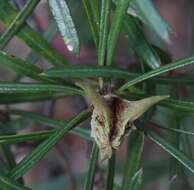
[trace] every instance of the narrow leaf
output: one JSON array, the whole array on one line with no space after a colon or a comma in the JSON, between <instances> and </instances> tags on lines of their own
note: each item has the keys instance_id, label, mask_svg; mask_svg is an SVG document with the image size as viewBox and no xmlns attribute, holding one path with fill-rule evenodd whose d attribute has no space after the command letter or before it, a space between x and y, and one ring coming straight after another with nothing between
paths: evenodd
<instances>
[{"instance_id":1,"label":"narrow leaf","mask_svg":"<svg viewBox=\"0 0 194 190\"><path fill-rule=\"evenodd\" d=\"M128 7L129 5L129 1L131 0L120 0L117 5L116 8L115 12L113 16L112 22L110 30L108 37L107 48L107 65L111 65L112 64L112 60L114 52L116 45L116 44L123 21L125 15Z\"/></svg>"},{"instance_id":2,"label":"narrow leaf","mask_svg":"<svg viewBox=\"0 0 194 190\"><path fill-rule=\"evenodd\" d=\"M0 124L0 130L1 134L5 134L5 132L13 134L18 132L19 131L23 129L30 128L32 126L32 122L28 119L27 118L23 118L19 117L21 118L16 118L16 119L14 118L11 120L5 123Z\"/></svg>"},{"instance_id":3,"label":"narrow leaf","mask_svg":"<svg viewBox=\"0 0 194 190\"><path fill-rule=\"evenodd\" d=\"M120 68L111 66L104 66L102 67L96 66L76 65L72 65L70 66L56 67L48 70L41 74L43 76L54 77L73 78L78 78L97 77L114 78L129 79L133 78L138 77L143 74L129 72L125 69ZM172 77L174 76L162 77L163 76L159 77L150 78L149 81L157 83L166 84L182 84L193 85L193 83L194 77L190 76L182 76ZM141 81L144 82L148 82L146 81Z\"/></svg>"},{"instance_id":4,"label":"narrow leaf","mask_svg":"<svg viewBox=\"0 0 194 190\"><path fill-rule=\"evenodd\" d=\"M53 119L49 117L33 112L26 111L20 110L9 110L9 113L12 115L17 115L32 121L52 127L62 128L63 127L67 124L67 122L60 120ZM56 129L52 130L37 132L27 134L7 135L1 135L0 138L0 144L9 144L22 142L36 140L41 140L49 137L54 133L56 132ZM89 130L82 128L76 127L69 132L75 135L77 135L87 140L93 141L92 140L90 136L90 130ZM11 122L10 124L5 126L7 129L8 130L12 130L10 129L14 126L13 125ZM2 131L2 127L5 127L1 125L0 130L1 131ZM21 124L21 122L18 123ZM18 121L13 121L16 122Z\"/></svg>"},{"instance_id":5,"label":"narrow leaf","mask_svg":"<svg viewBox=\"0 0 194 190\"><path fill-rule=\"evenodd\" d=\"M96 24L99 29L99 25L100 21L99 23L100 17L100 9L99 4L100 4L98 0L91 0L87 1L89 2L91 9L94 20L94 21Z\"/></svg>"},{"instance_id":6,"label":"narrow leaf","mask_svg":"<svg viewBox=\"0 0 194 190\"><path fill-rule=\"evenodd\" d=\"M127 13L132 16L137 18L143 22L144 23L145 23L144 19L140 14L138 10L133 3L132 1L131 3L127 10ZM116 3L117 0L112 0Z\"/></svg>"},{"instance_id":7,"label":"narrow leaf","mask_svg":"<svg viewBox=\"0 0 194 190\"><path fill-rule=\"evenodd\" d=\"M41 101L57 99L64 97L68 94L64 93L48 93L50 94L44 93L15 93L9 94L5 93L7 94L0 94L0 104L6 104L17 103L32 102Z\"/></svg>"},{"instance_id":8,"label":"narrow leaf","mask_svg":"<svg viewBox=\"0 0 194 190\"><path fill-rule=\"evenodd\" d=\"M38 93L38 94L46 92L47 94L47 95L51 93L57 92L59 93L63 93L71 95L75 94L79 95L83 94L82 90L81 90L67 86L58 85L50 84L44 84L26 83L18 83L4 82L0 82L0 94L15 94L20 93L22 94L29 93L33 94Z\"/></svg>"},{"instance_id":9,"label":"narrow leaf","mask_svg":"<svg viewBox=\"0 0 194 190\"><path fill-rule=\"evenodd\" d=\"M160 104L162 105L166 107L167 107L181 111L186 112L194 112L194 102L186 101L171 99L170 99Z\"/></svg>"},{"instance_id":10,"label":"narrow leaf","mask_svg":"<svg viewBox=\"0 0 194 190\"><path fill-rule=\"evenodd\" d=\"M0 144L14 144L23 142L32 141L36 141L45 139L49 137L55 133L56 131L56 129L51 129L53 130L47 130L39 132L32 132L28 134L24 134L10 135L1 135L0 138Z\"/></svg>"},{"instance_id":11,"label":"narrow leaf","mask_svg":"<svg viewBox=\"0 0 194 190\"><path fill-rule=\"evenodd\" d=\"M141 168L140 170L136 172L132 179L131 185L129 189L132 190L143 190L143 175L142 177L143 173L143 171Z\"/></svg>"},{"instance_id":12,"label":"narrow leaf","mask_svg":"<svg viewBox=\"0 0 194 190\"><path fill-rule=\"evenodd\" d=\"M18 183L7 177L2 175L1 173L0 175L0 184L1 190L31 190L28 188L23 186Z\"/></svg>"},{"instance_id":13,"label":"narrow leaf","mask_svg":"<svg viewBox=\"0 0 194 190\"><path fill-rule=\"evenodd\" d=\"M154 130L146 130L145 135L149 138L172 156L177 160L184 166L193 173L194 173L194 163L193 159L188 158L185 154L186 153L184 153L179 150L178 150L175 148L164 139L153 131Z\"/></svg>"},{"instance_id":14,"label":"narrow leaf","mask_svg":"<svg viewBox=\"0 0 194 190\"><path fill-rule=\"evenodd\" d=\"M162 18L151 0L132 0L131 4L135 7L140 15L140 16L149 28L155 33L163 40L165 41L169 41L169 37L171 30L169 26L166 21Z\"/></svg>"},{"instance_id":15,"label":"narrow leaf","mask_svg":"<svg viewBox=\"0 0 194 190\"><path fill-rule=\"evenodd\" d=\"M27 76L33 79L48 82L52 82L53 80L48 79L45 77L37 75L43 71L38 67L34 65L27 64L26 62L21 59L14 56L9 55L2 51L0 51L0 64L1 64L8 67L9 68L13 69L16 72L25 76Z\"/></svg>"},{"instance_id":16,"label":"narrow leaf","mask_svg":"<svg viewBox=\"0 0 194 190\"><path fill-rule=\"evenodd\" d=\"M84 65L80 66L81 65L76 65L71 66L59 67L52 68L41 74L41 75L50 77L54 77L75 78L97 77L102 77L113 78L111 77L118 78L123 78L127 79L128 78L132 78L137 76L137 74L130 73L123 69L118 68L110 66L102 66L104 67L96 66L88 66Z\"/></svg>"},{"instance_id":17,"label":"narrow leaf","mask_svg":"<svg viewBox=\"0 0 194 190\"><path fill-rule=\"evenodd\" d=\"M128 190L132 183L133 177L136 173L138 170L140 166L140 163L143 151L144 143L144 134L141 132L137 131L133 131L129 138L128 143L128 149L127 159L125 165L124 176L122 184L122 189L124 190Z\"/></svg>"},{"instance_id":18,"label":"narrow leaf","mask_svg":"<svg viewBox=\"0 0 194 190\"><path fill-rule=\"evenodd\" d=\"M192 135L193 137L194 133L194 132L187 131L175 128L167 127L156 125L157 128L159 128L173 132L181 134L190 135Z\"/></svg>"},{"instance_id":19,"label":"narrow leaf","mask_svg":"<svg viewBox=\"0 0 194 190\"><path fill-rule=\"evenodd\" d=\"M94 141L93 145L92 150L90 157L89 169L88 170L85 183L85 188L83 189L88 190L92 190L93 188L95 174L98 158L98 147Z\"/></svg>"},{"instance_id":20,"label":"narrow leaf","mask_svg":"<svg viewBox=\"0 0 194 190\"><path fill-rule=\"evenodd\" d=\"M79 40L77 32L71 15L67 4L65 0L49 0L49 5L52 13L56 21L60 32L69 51L78 54L80 49L79 44Z\"/></svg>"},{"instance_id":21,"label":"narrow leaf","mask_svg":"<svg viewBox=\"0 0 194 190\"><path fill-rule=\"evenodd\" d=\"M108 29L109 25L109 17L111 5L111 0L103 0L101 4L101 8L100 23L99 39L98 54L98 64L102 66L105 65L105 60L107 44Z\"/></svg>"},{"instance_id":22,"label":"narrow leaf","mask_svg":"<svg viewBox=\"0 0 194 190\"><path fill-rule=\"evenodd\" d=\"M128 15L132 16L137 18L143 22L144 22L143 17L142 17L137 9L133 3L131 2L127 10ZM118 0L112 0L114 4L117 4Z\"/></svg>"},{"instance_id":23,"label":"narrow leaf","mask_svg":"<svg viewBox=\"0 0 194 190\"><path fill-rule=\"evenodd\" d=\"M53 130L47 130L39 132L34 132L27 134L8 135L1 135L0 138L0 144L14 144L23 142L32 141L43 140L48 138L54 134L57 130L55 129L51 129ZM90 131L85 129L79 128L78 127L76 128L71 130L70 133L78 136L90 141L94 141L93 140L90 136Z\"/></svg>"},{"instance_id":24,"label":"narrow leaf","mask_svg":"<svg viewBox=\"0 0 194 190\"><path fill-rule=\"evenodd\" d=\"M34 122L50 126L51 127L55 127L59 128L60 127L64 127L64 124L65 126L67 122L59 120L54 119L44 115L33 112L26 111L20 110L10 110L10 114L22 116L22 117L27 118L30 120L34 121ZM76 127L76 128L71 130L70 133L77 135L84 138L88 140L91 140L90 134L90 130L89 130L82 128Z\"/></svg>"},{"instance_id":25,"label":"narrow leaf","mask_svg":"<svg viewBox=\"0 0 194 190\"><path fill-rule=\"evenodd\" d=\"M43 38L48 42L51 43L57 32L58 32L56 22L53 20L52 20L49 25L47 29L43 34ZM40 57L40 56L37 52L33 51L31 51L31 53L27 56L26 61L29 63L33 64L37 62Z\"/></svg>"},{"instance_id":26,"label":"narrow leaf","mask_svg":"<svg viewBox=\"0 0 194 190\"><path fill-rule=\"evenodd\" d=\"M124 23L124 28L128 38L131 49L137 54L138 58L149 67L152 69L155 69L161 66L161 62L160 58L156 52L148 42L143 32L142 28L136 19L130 16L129 16L125 18Z\"/></svg>"},{"instance_id":27,"label":"narrow leaf","mask_svg":"<svg viewBox=\"0 0 194 190\"><path fill-rule=\"evenodd\" d=\"M3 145L1 146L2 154L3 154L9 170L14 168L16 166L16 162L13 154L11 150L11 147L8 145ZM9 133L4 133L7 134Z\"/></svg>"},{"instance_id":28,"label":"narrow leaf","mask_svg":"<svg viewBox=\"0 0 194 190\"><path fill-rule=\"evenodd\" d=\"M47 116L43 115L39 113L21 110L15 110L11 109L10 111L9 109L9 113L12 115L16 115L21 116L25 118L29 119L35 122L53 127L64 127L64 125L68 124L64 121L51 118Z\"/></svg>"},{"instance_id":29,"label":"narrow leaf","mask_svg":"<svg viewBox=\"0 0 194 190\"><path fill-rule=\"evenodd\" d=\"M29 26L26 24L24 24L22 28L18 31L17 36L20 38L35 51L39 54L40 54L44 57L49 60L51 64L56 65L60 65L67 64L67 62L64 58L62 54L61 54L56 50L40 35L36 32ZM9 26L12 21L14 20L17 15L17 11L10 5L8 1L2 0L0 0L0 20L6 25L4 26Z\"/></svg>"},{"instance_id":30,"label":"narrow leaf","mask_svg":"<svg viewBox=\"0 0 194 190\"><path fill-rule=\"evenodd\" d=\"M164 73L167 72L183 67L194 63L194 56L189 56L191 57L187 57L173 62L169 64L153 70L146 73L130 81L119 88L119 91L121 91L125 90L131 86L135 84L139 83L143 81L156 76Z\"/></svg>"},{"instance_id":31,"label":"narrow leaf","mask_svg":"<svg viewBox=\"0 0 194 190\"><path fill-rule=\"evenodd\" d=\"M3 66L7 66L8 68L12 69L19 74L24 75L22 76L27 76L33 79L44 82L49 83L61 84L71 86L73 87L72 83L67 82L61 79L55 79L53 78L51 79L45 76L40 75L40 73L43 71L39 67L35 65L29 64L25 61L19 58L12 55L9 55L2 51L0 51L0 64L3 64Z\"/></svg>"},{"instance_id":32,"label":"narrow leaf","mask_svg":"<svg viewBox=\"0 0 194 190\"><path fill-rule=\"evenodd\" d=\"M94 13L95 8L92 7L95 6L96 2L96 0L82 0L82 1L84 8L84 9L86 13L89 24L92 34L96 48L98 47L99 39L99 17L98 20L96 20L97 18L97 14Z\"/></svg>"},{"instance_id":33,"label":"narrow leaf","mask_svg":"<svg viewBox=\"0 0 194 190\"><path fill-rule=\"evenodd\" d=\"M1 35L0 40L0 49L3 49L11 39L19 30L23 24L24 24L28 17L29 17L36 6L40 1L41 0L30 0L32 1L28 1L25 5L24 8L20 11L16 17L9 26L5 32Z\"/></svg>"},{"instance_id":34,"label":"narrow leaf","mask_svg":"<svg viewBox=\"0 0 194 190\"><path fill-rule=\"evenodd\" d=\"M0 172L2 175L6 175L4 174L8 173L9 169L5 161L1 158L0 161Z\"/></svg>"},{"instance_id":35,"label":"narrow leaf","mask_svg":"<svg viewBox=\"0 0 194 190\"><path fill-rule=\"evenodd\" d=\"M89 112L88 111L84 111L74 118L69 122L62 128L60 128L52 135L46 140L39 145L18 164L14 169L9 172L9 176L14 179L17 179L22 176L30 169L47 154L53 147L67 132L80 123L84 120L89 116Z\"/></svg>"}]
</instances>

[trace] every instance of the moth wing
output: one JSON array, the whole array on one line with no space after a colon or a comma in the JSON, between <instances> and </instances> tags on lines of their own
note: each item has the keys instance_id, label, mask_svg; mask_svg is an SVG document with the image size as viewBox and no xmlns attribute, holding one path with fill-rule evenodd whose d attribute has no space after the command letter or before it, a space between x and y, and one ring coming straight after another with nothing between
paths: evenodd
<instances>
[{"instance_id":1,"label":"moth wing","mask_svg":"<svg viewBox=\"0 0 194 190\"><path fill-rule=\"evenodd\" d=\"M111 143L113 148L117 149L120 145L122 142L125 135L127 134L126 131L127 131L129 135L132 128L133 130L135 127L133 124L134 120L138 119L138 118L152 106L160 101L161 101L169 97L170 96L153 96L151 97L136 101L129 101L124 99L120 99L120 100L116 106L117 106L117 110L116 117L117 117L116 122L117 120L116 129L117 127L115 135Z\"/></svg>"},{"instance_id":2,"label":"moth wing","mask_svg":"<svg viewBox=\"0 0 194 190\"><path fill-rule=\"evenodd\" d=\"M139 118L142 114L146 112L150 107L163 100L169 98L169 96L152 96L147 98L146 98L136 101L131 101L129 102L128 100L129 104L128 109L126 109L125 113L125 117L129 116L128 117L128 120L133 122L134 121Z\"/></svg>"},{"instance_id":3,"label":"moth wing","mask_svg":"<svg viewBox=\"0 0 194 190\"><path fill-rule=\"evenodd\" d=\"M106 113L108 112L101 110L103 111L98 111L98 110L94 108L92 116L91 125L91 137L93 137L98 146L99 147L101 160L109 159L112 155L112 148L110 142L109 136L110 132L110 130L109 125L110 127L109 118L109 113Z\"/></svg>"},{"instance_id":4,"label":"moth wing","mask_svg":"<svg viewBox=\"0 0 194 190\"><path fill-rule=\"evenodd\" d=\"M133 123L128 121L130 120L129 117L128 110L130 109L129 107L131 106L130 101L125 100L121 99L118 99L116 106L116 115L115 113L116 120L115 120L116 122L115 127L116 127L114 135L111 142L112 146L114 149L118 149L124 138L124 136L129 135L131 130L131 128L133 125Z\"/></svg>"}]
</instances>

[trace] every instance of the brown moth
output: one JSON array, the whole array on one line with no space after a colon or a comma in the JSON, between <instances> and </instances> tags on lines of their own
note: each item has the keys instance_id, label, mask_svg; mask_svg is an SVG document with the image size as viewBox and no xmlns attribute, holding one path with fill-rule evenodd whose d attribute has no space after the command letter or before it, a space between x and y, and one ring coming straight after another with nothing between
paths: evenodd
<instances>
[{"instance_id":1,"label":"brown moth","mask_svg":"<svg viewBox=\"0 0 194 190\"><path fill-rule=\"evenodd\" d=\"M125 136L128 135L131 130L135 128L133 121L140 117L141 115L153 105L160 101L162 101L170 96L154 96L140 100L136 101L130 101L121 98L113 94L108 94L103 96L98 93L92 85L88 82L78 82L77 85L81 87L89 98L94 108L91 121L91 137L93 137L99 148L101 160L105 160L111 158L114 149L118 149L122 142Z\"/></svg>"}]
</instances>

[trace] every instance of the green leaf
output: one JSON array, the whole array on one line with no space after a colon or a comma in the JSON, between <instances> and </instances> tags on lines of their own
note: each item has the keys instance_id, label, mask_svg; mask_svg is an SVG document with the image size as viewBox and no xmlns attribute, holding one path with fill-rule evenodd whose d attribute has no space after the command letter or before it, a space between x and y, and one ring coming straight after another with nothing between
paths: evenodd
<instances>
[{"instance_id":1,"label":"green leaf","mask_svg":"<svg viewBox=\"0 0 194 190\"><path fill-rule=\"evenodd\" d=\"M143 190L143 178L142 180L143 176L142 178L143 174L143 170L141 168L140 170L136 172L132 179L131 185L129 189L132 190Z\"/></svg>"},{"instance_id":2,"label":"green leaf","mask_svg":"<svg viewBox=\"0 0 194 190\"><path fill-rule=\"evenodd\" d=\"M13 37L19 30L25 22L27 19L31 14L37 5L40 1L41 0L31 0L26 3L24 7L12 22L4 33L1 35L0 40L0 49L3 49Z\"/></svg>"},{"instance_id":3,"label":"green leaf","mask_svg":"<svg viewBox=\"0 0 194 190\"><path fill-rule=\"evenodd\" d=\"M56 129L51 129L53 130L47 130L39 132L34 132L27 134L8 135L1 135L0 138L0 144L13 144L29 141L42 140L47 138L54 134L56 131Z\"/></svg>"},{"instance_id":4,"label":"green leaf","mask_svg":"<svg viewBox=\"0 0 194 190\"><path fill-rule=\"evenodd\" d=\"M133 3L132 1L129 7L128 6L127 12L129 15L134 17L137 18L144 23L145 23L144 18L142 17L137 9ZM116 3L117 0L112 0Z\"/></svg>"},{"instance_id":5,"label":"green leaf","mask_svg":"<svg viewBox=\"0 0 194 190\"><path fill-rule=\"evenodd\" d=\"M131 185L133 178L133 177L139 169L140 165L140 163L143 151L144 143L144 135L143 133L136 130L137 131L133 131L131 135L129 136L128 145L128 149L127 159L125 164L124 177L122 183L122 189L124 190L128 190Z\"/></svg>"},{"instance_id":6,"label":"green leaf","mask_svg":"<svg viewBox=\"0 0 194 190\"><path fill-rule=\"evenodd\" d=\"M99 4L100 4L98 0L91 0L87 1L89 2L93 17L94 19L95 24L96 22L97 28L99 28L100 18L100 9Z\"/></svg>"},{"instance_id":7,"label":"green leaf","mask_svg":"<svg viewBox=\"0 0 194 190\"><path fill-rule=\"evenodd\" d=\"M7 177L2 175L1 173L0 175L0 184L1 190L31 190L28 188L23 186L18 183Z\"/></svg>"},{"instance_id":8,"label":"green leaf","mask_svg":"<svg viewBox=\"0 0 194 190\"><path fill-rule=\"evenodd\" d=\"M16 164L14 156L11 150L11 147L8 145L2 145L1 147L2 153L6 161L8 168L9 169L11 169L16 166Z\"/></svg>"},{"instance_id":9,"label":"green leaf","mask_svg":"<svg viewBox=\"0 0 194 190\"><path fill-rule=\"evenodd\" d=\"M26 111L20 110L9 110L10 114L14 115L18 115L33 121L37 123L38 123L50 126L51 127L58 127L56 128L64 127L64 124L65 126L67 122L59 120L54 119L44 115L33 112ZM77 135L86 139L92 141L92 138L90 136L90 130L85 129L77 127L76 128L71 130L70 133ZM51 133L53 133L52 131Z\"/></svg>"},{"instance_id":10,"label":"green leaf","mask_svg":"<svg viewBox=\"0 0 194 190\"><path fill-rule=\"evenodd\" d=\"M131 86L135 84L139 83L143 81L156 76L164 73L167 72L183 67L194 63L194 56L189 56L191 57L187 57L173 62L169 64L153 70L146 73L128 82L119 88L119 91L121 91L125 90Z\"/></svg>"},{"instance_id":11,"label":"green leaf","mask_svg":"<svg viewBox=\"0 0 194 190\"><path fill-rule=\"evenodd\" d=\"M52 68L48 70L42 74L41 75L50 77L54 77L75 78L97 77L102 77L113 78L111 77L118 78L126 78L124 79L131 78L137 76L136 74L130 73L123 69L115 68L117 67L105 66L104 67L98 66L74 65L72 66L58 67Z\"/></svg>"},{"instance_id":12,"label":"green leaf","mask_svg":"<svg viewBox=\"0 0 194 190\"><path fill-rule=\"evenodd\" d=\"M157 53L163 63L168 63L172 62L172 56L168 53L170 52L168 52L163 49L162 49L159 47L153 44L152 45L152 46Z\"/></svg>"},{"instance_id":13,"label":"green leaf","mask_svg":"<svg viewBox=\"0 0 194 190\"><path fill-rule=\"evenodd\" d=\"M105 60L107 44L108 29L109 25L109 16L111 8L111 0L103 0L101 4L101 8L100 23L99 38L98 55L98 64L102 66L105 65Z\"/></svg>"},{"instance_id":14,"label":"green leaf","mask_svg":"<svg viewBox=\"0 0 194 190\"><path fill-rule=\"evenodd\" d=\"M28 111L11 109L10 111L9 109L9 113L12 115L16 115L21 116L25 118L29 119L35 122L46 125L53 127L64 127L64 125L68 124L64 121L51 118L47 116L43 115L39 113L33 112Z\"/></svg>"},{"instance_id":15,"label":"green leaf","mask_svg":"<svg viewBox=\"0 0 194 190\"><path fill-rule=\"evenodd\" d=\"M99 39L99 19L97 15L98 15L100 14L96 12L98 11L96 7L97 7L97 3L96 0L82 0L82 1L84 8L84 9L86 13L89 24L92 34L96 48L98 47Z\"/></svg>"},{"instance_id":16,"label":"green leaf","mask_svg":"<svg viewBox=\"0 0 194 190\"><path fill-rule=\"evenodd\" d=\"M133 7L135 6L131 3L133 2L131 2L127 10L127 13L132 16L137 18L142 21L143 21L143 19L136 8L137 7ZM111 1L115 4L117 4L118 0L113 0Z\"/></svg>"},{"instance_id":17,"label":"green leaf","mask_svg":"<svg viewBox=\"0 0 194 190\"><path fill-rule=\"evenodd\" d=\"M188 75L184 76L166 76L156 77L148 79L148 83L150 81L152 82L164 84L176 84L174 85L178 84L181 85L183 84L188 85L192 85L193 77ZM141 82L145 82L147 81L143 81Z\"/></svg>"},{"instance_id":18,"label":"green leaf","mask_svg":"<svg viewBox=\"0 0 194 190\"><path fill-rule=\"evenodd\" d=\"M52 20L49 25L47 29L43 34L43 38L48 42L50 43L53 39L58 31L56 23L54 20ZM37 62L40 56L39 55L39 54L34 51L30 51L32 52L27 56L26 61L27 62L33 64Z\"/></svg>"},{"instance_id":19,"label":"green leaf","mask_svg":"<svg viewBox=\"0 0 194 190\"><path fill-rule=\"evenodd\" d=\"M16 72L22 75L27 76L33 79L48 82L52 82L53 80L47 78L42 76L37 75L43 71L38 67L37 66L28 64L23 60L14 56L6 54L5 52L1 51L0 52L0 64L4 65L2 66L7 66L7 67L12 69Z\"/></svg>"},{"instance_id":20,"label":"green leaf","mask_svg":"<svg viewBox=\"0 0 194 190\"><path fill-rule=\"evenodd\" d=\"M48 93L50 94L44 93L19 93L15 94L14 93L10 94L0 94L0 104L6 104L17 103L32 102L41 101L57 99L64 97L68 94L64 93Z\"/></svg>"},{"instance_id":21,"label":"green leaf","mask_svg":"<svg viewBox=\"0 0 194 190\"><path fill-rule=\"evenodd\" d=\"M0 51L0 60L1 58L0 64L3 64L3 66L7 66L8 68L12 69L19 74L30 77L31 78L36 80L41 81L48 83L55 83L59 84L68 85L74 87L72 86L75 86L70 83L60 79L55 79L53 78L51 79L47 77L39 75L42 71L39 67L35 65L29 64L25 61L12 55L9 55L2 51Z\"/></svg>"},{"instance_id":22,"label":"green leaf","mask_svg":"<svg viewBox=\"0 0 194 190\"><path fill-rule=\"evenodd\" d=\"M9 135L1 135L0 138L0 144L14 144L29 141L41 140L49 138L52 135L58 130L55 129L51 129L53 130L47 130L39 132L32 132L28 134ZM78 127L76 128L71 130L70 133L76 135L90 141L94 140L90 137L90 131L85 129L79 128Z\"/></svg>"},{"instance_id":23,"label":"green leaf","mask_svg":"<svg viewBox=\"0 0 194 190\"><path fill-rule=\"evenodd\" d=\"M106 190L112 190L114 186L114 182L115 170L115 153L113 153L111 158L109 159L108 164L107 181L106 179Z\"/></svg>"},{"instance_id":24,"label":"green leaf","mask_svg":"<svg viewBox=\"0 0 194 190\"><path fill-rule=\"evenodd\" d=\"M58 129L58 130L46 140L39 145L18 164L14 169L9 172L9 176L14 179L17 179L22 176L30 169L47 154L62 137L70 130L76 126L84 120L90 115L88 111L84 111L74 118L63 127Z\"/></svg>"},{"instance_id":25,"label":"green leaf","mask_svg":"<svg viewBox=\"0 0 194 190\"><path fill-rule=\"evenodd\" d=\"M73 87L67 86L58 85L50 84L44 84L26 83L20 83L4 82L0 82L0 94L13 94L17 95L19 92L19 94L23 94L27 93L34 94L39 93L37 94L44 93L51 94L55 92L58 93L63 93L71 95L79 95L83 94L82 90L77 89Z\"/></svg>"},{"instance_id":26,"label":"green leaf","mask_svg":"<svg viewBox=\"0 0 194 190\"><path fill-rule=\"evenodd\" d=\"M1 135L7 133L5 132L10 133L12 133L13 134L20 130L28 128L32 126L32 122L28 119L27 118L23 118L19 117L21 118L16 118L16 119L14 118L9 121L5 123L0 124L0 129Z\"/></svg>"},{"instance_id":27,"label":"green leaf","mask_svg":"<svg viewBox=\"0 0 194 190\"><path fill-rule=\"evenodd\" d=\"M185 112L194 112L194 102L187 101L177 100L171 99L169 99L165 101L160 104L166 107L170 107L168 108L174 109Z\"/></svg>"},{"instance_id":28,"label":"green leaf","mask_svg":"<svg viewBox=\"0 0 194 190\"><path fill-rule=\"evenodd\" d=\"M60 65L67 64L67 62L64 58L62 54L61 54L56 50L40 35L36 32L29 26L26 24L24 24L22 28L18 31L17 36L20 38L35 51L40 54L44 57L50 61L50 63L56 65ZM0 10L0 20L6 25L4 26L9 26L12 21L14 20L17 15L17 11L10 5L8 1L4 0L0 0L0 5L1 3Z\"/></svg>"},{"instance_id":29,"label":"green leaf","mask_svg":"<svg viewBox=\"0 0 194 190\"><path fill-rule=\"evenodd\" d=\"M175 132L176 133L190 135L194 135L194 132L187 131L179 129L169 127L159 126L161 125L156 125L157 128L159 128L170 131L171 132Z\"/></svg>"},{"instance_id":30,"label":"green leaf","mask_svg":"<svg viewBox=\"0 0 194 190\"><path fill-rule=\"evenodd\" d=\"M167 152L177 160L190 171L193 173L194 173L194 163L193 159L188 158L182 151L178 150L175 148L170 144L163 138L154 132L154 131L150 129L145 131L146 136L151 139L151 140L157 144L163 149Z\"/></svg>"},{"instance_id":31,"label":"green leaf","mask_svg":"<svg viewBox=\"0 0 194 190\"><path fill-rule=\"evenodd\" d=\"M129 1L131 0L120 0L117 4L115 12L112 19L112 22L110 30L108 37L107 46L107 57L106 59L107 63L105 64L110 65L112 64L112 60L114 52L116 45L116 44L123 21L125 15L128 7L129 5Z\"/></svg>"},{"instance_id":32,"label":"green leaf","mask_svg":"<svg viewBox=\"0 0 194 190\"><path fill-rule=\"evenodd\" d=\"M34 140L41 140L49 137L56 132L56 129L51 129L53 130L48 130L39 132L35 132L27 134L7 135L1 135L0 138L0 144L9 144L22 142ZM63 128L67 123L67 122L59 120L53 119L47 116L33 112L26 111L20 110L9 110L9 113L12 115L16 115L21 116L26 119L33 121L33 122L43 124L52 127ZM90 136L90 130L89 130L82 128L76 127L69 132L72 134L74 134L79 136L87 140L93 141L92 140L92 138ZM6 126L6 127L9 131L12 126L11 124L7 125ZM1 126L0 131L2 131L2 127L4 126Z\"/></svg>"},{"instance_id":33,"label":"green leaf","mask_svg":"<svg viewBox=\"0 0 194 190\"><path fill-rule=\"evenodd\" d=\"M49 0L48 2L52 13L55 19L58 26L60 32L69 51L73 52L74 53L79 54L80 49L79 40L76 28L69 10L68 6L65 0Z\"/></svg>"},{"instance_id":34,"label":"green leaf","mask_svg":"<svg viewBox=\"0 0 194 190\"><path fill-rule=\"evenodd\" d=\"M124 21L124 28L128 38L131 49L135 52L140 60L152 69L155 69L161 66L161 62L160 58L156 52L148 42L143 32L142 28L136 19L131 16L128 16Z\"/></svg>"},{"instance_id":35,"label":"green leaf","mask_svg":"<svg viewBox=\"0 0 194 190\"><path fill-rule=\"evenodd\" d=\"M6 162L2 159L0 159L0 172L3 176L4 175L7 173L8 173L9 169Z\"/></svg>"},{"instance_id":36,"label":"green leaf","mask_svg":"<svg viewBox=\"0 0 194 190\"><path fill-rule=\"evenodd\" d=\"M97 145L94 141L93 145L92 150L90 157L89 169L88 170L85 183L85 188L83 189L88 190L92 190L93 188L95 174L98 158L98 154L99 150Z\"/></svg>"},{"instance_id":37,"label":"green leaf","mask_svg":"<svg viewBox=\"0 0 194 190\"><path fill-rule=\"evenodd\" d=\"M151 0L132 0L131 4L132 4L133 7L135 7L140 15L140 16L148 27L155 33L163 40L165 41L169 41L169 37L171 30L171 29L165 20L162 18Z\"/></svg>"},{"instance_id":38,"label":"green leaf","mask_svg":"<svg viewBox=\"0 0 194 190\"><path fill-rule=\"evenodd\" d=\"M76 65L70 65L72 66L68 66L58 67L52 68L39 75L50 77L52 78L56 77L57 79L58 77L69 78L82 78L84 79L88 77L99 77L112 78L129 79L133 78L138 77L143 74L141 74L128 72L126 69L122 69L117 67L109 66L102 66L104 67L96 66ZM149 81L164 84L182 84L193 85L193 83L194 77L190 76L185 76L187 77L182 76L176 77L168 76L170 77L161 77L163 76L159 77L150 78ZM148 81L141 81L143 82L147 82Z\"/></svg>"}]
</instances>

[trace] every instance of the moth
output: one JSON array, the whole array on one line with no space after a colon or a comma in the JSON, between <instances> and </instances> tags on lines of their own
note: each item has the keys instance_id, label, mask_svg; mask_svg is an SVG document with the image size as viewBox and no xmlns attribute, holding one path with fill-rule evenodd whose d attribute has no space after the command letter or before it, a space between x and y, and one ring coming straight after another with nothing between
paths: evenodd
<instances>
[{"instance_id":1,"label":"moth","mask_svg":"<svg viewBox=\"0 0 194 190\"><path fill-rule=\"evenodd\" d=\"M91 121L91 137L93 137L99 148L100 152L100 156L101 160L106 160L111 158L113 151L119 148L125 136L129 135L132 129L136 129L133 122L137 119L147 110L152 106L157 103L169 97L170 96L153 96L136 101L129 101L111 93L110 94L102 95L99 94L91 83L87 82L77 82L76 84L84 90L85 94L90 100L94 108Z\"/></svg>"}]
</instances>

